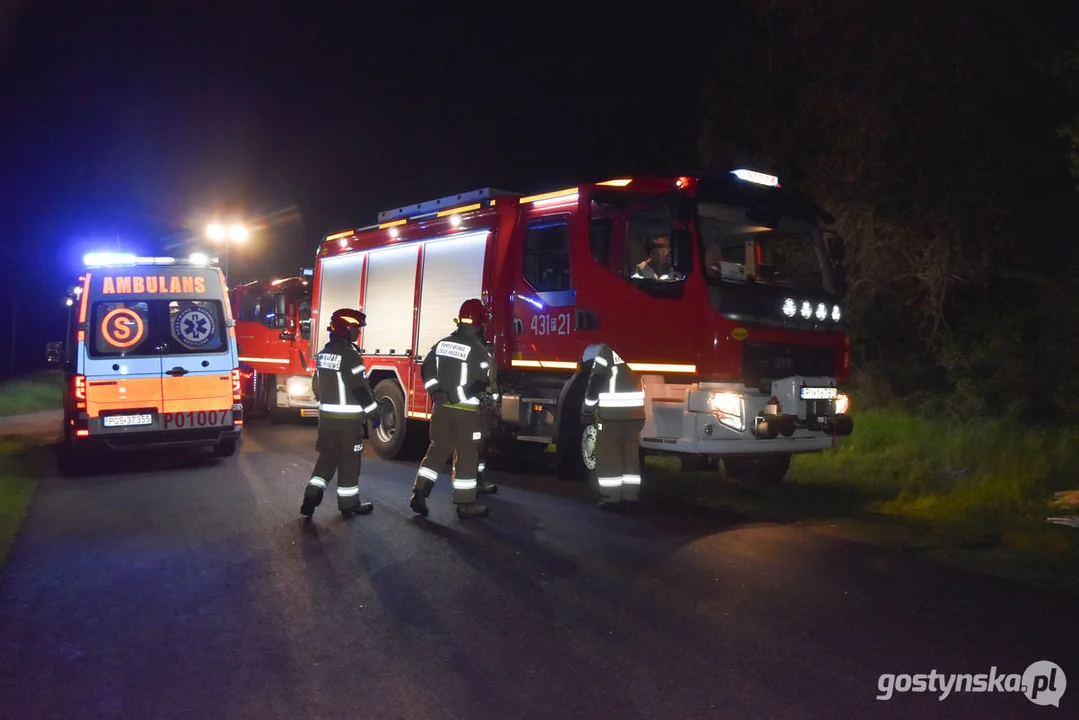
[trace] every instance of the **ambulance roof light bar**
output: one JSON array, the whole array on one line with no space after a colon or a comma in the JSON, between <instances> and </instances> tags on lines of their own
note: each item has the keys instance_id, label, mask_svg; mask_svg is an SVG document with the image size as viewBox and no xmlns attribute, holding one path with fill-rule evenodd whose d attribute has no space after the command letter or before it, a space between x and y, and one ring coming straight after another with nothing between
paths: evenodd
<instances>
[{"instance_id":1,"label":"ambulance roof light bar","mask_svg":"<svg viewBox=\"0 0 1079 720\"><path fill-rule=\"evenodd\" d=\"M86 267L111 267L141 265L195 265L208 266L217 262L216 258L210 258L201 253L193 253L188 259L180 259L168 257L137 256L131 253L99 252L92 252L84 255L83 262Z\"/></svg>"},{"instance_id":2,"label":"ambulance roof light bar","mask_svg":"<svg viewBox=\"0 0 1079 720\"><path fill-rule=\"evenodd\" d=\"M462 193L424 202L383 211L378 214L379 223L405 218L411 218L436 213L441 210L491 199L502 196L508 196L521 197L521 193L490 188L483 188L478 190Z\"/></svg>"}]
</instances>

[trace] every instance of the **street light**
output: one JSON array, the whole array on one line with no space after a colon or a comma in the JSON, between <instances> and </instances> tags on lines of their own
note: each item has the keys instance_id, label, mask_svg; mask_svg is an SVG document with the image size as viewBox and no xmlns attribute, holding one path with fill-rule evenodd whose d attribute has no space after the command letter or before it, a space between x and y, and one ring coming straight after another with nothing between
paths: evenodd
<instances>
[{"instance_id":1,"label":"street light","mask_svg":"<svg viewBox=\"0 0 1079 720\"><path fill-rule=\"evenodd\" d=\"M205 235L208 240L216 243L223 242L225 246L225 271L226 279L228 276L228 266L229 246L234 242L245 242L249 237L249 232L247 228L240 224L234 224L228 227L219 223L210 223L205 230Z\"/></svg>"}]
</instances>

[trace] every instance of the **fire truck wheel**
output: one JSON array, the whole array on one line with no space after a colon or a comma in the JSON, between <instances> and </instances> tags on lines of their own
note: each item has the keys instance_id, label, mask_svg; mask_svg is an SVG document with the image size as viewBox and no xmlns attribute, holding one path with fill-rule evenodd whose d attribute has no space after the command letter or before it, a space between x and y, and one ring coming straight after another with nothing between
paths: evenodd
<instances>
[{"instance_id":1,"label":"fire truck wheel","mask_svg":"<svg viewBox=\"0 0 1079 720\"><path fill-rule=\"evenodd\" d=\"M570 414L563 418L558 439L556 443L557 459L557 477L562 480L584 481L591 486L596 484L595 473L595 425L582 426L578 416Z\"/></svg>"},{"instance_id":2,"label":"fire truck wheel","mask_svg":"<svg viewBox=\"0 0 1079 720\"><path fill-rule=\"evenodd\" d=\"M382 411L382 417L378 428L369 429L369 444L377 456L384 460L405 459L412 449L409 439L410 430L406 415L404 395L396 380L384 379L376 384L372 392Z\"/></svg>"},{"instance_id":3,"label":"fire truck wheel","mask_svg":"<svg viewBox=\"0 0 1079 720\"><path fill-rule=\"evenodd\" d=\"M748 484L759 485L776 485L783 480L789 468L791 461L791 455L767 455L763 456L730 456L723 459L724 466L728 478Z\"/></svg>"}]
</instances>

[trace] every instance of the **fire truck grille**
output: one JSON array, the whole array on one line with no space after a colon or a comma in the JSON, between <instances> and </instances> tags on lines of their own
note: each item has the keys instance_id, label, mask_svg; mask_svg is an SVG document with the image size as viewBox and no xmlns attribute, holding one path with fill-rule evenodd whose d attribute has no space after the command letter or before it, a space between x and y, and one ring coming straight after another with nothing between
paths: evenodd
<instances>
[{"instance_id":1,"label":"fire truck grille","mask_svg":"<svg viewBox=\"0 0 1079 720\"><path fill-rule=\"evenodd\" d=\"M758 385L765 380L772 380L793 375L814 376L834 376L836 368L836 350L830 347L744 342L742 360L744 382L748 386Z\"/></svg>"}]
</instances>

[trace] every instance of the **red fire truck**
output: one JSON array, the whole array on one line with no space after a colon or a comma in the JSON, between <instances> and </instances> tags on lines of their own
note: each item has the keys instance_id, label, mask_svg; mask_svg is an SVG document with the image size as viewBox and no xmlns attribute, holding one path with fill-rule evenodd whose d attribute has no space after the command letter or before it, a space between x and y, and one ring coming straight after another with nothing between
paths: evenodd
<instances>
[{"instance_id":1,"label":"red fire truck","mask_svg":"<svg viewBox=\"0 0 1079 720\"><path fill-rule=\"evenodd\" d=\"M785 475L793 454L821 451L854 429L838 384L849 372L850 355L843 311L842 238L826 229L832 218L810 201L762 172L739 170L715 177L626 177L528 196L488 188L380 212L377 225L328 235L317 252L312 311L312 348L326 342L323 317L340 307L361 307L369 321L359 341L384 418L369 440L380 458L400 457L419 438L432 410L420 376L420 364L437 340L454 330L454 317L463 300L477 296L488 306L493 320L486 336L496 361L501 398L500 421L491 440L518 456L542 453L554 441L562 476L587 477L594 466L594 430L581 426L579 414L590 363L580 363L586 347L601 342L611 345L644 380L647 419L641 437L642 453L678 453L689 466L715 466L722 457L728 474L752 481L777 482ZM669 241L670 263L654 247L661 236Z\"/></svg>"},{"instance_id":2,"label":"red fire truck","mask_svg":"<svg viewBox=\"0 0 1079 720\"><path fill-rule=\"evenodd\" d=\"M311 379L314 369L310 349L311 303L311 278L314 270L304 270L301 276L254 281L233 288L229 291L230 303L237 314L236 333L240 351L240 375L244 407L251 416L268 415L274 420L298 416L317 416L317 402L312 394Z\"/></svg>"}]
</instances>

